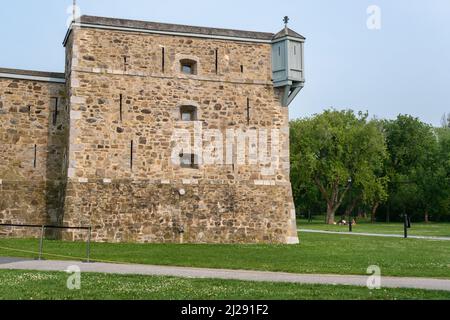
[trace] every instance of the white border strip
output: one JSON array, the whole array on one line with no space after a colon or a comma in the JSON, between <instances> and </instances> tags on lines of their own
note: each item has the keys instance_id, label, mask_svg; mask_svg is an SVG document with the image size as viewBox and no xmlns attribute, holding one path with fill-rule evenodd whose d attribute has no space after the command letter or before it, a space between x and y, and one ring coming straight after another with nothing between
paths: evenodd
<instances>
[{"instance_id":1,"label":"white border strip","mask_svg":"<svg viewBox=\"0 0 450 320\"><path fill-rule=\"evenodd\" d=\"M7 73L0 73L0 78L20 79L25 80L38 81L45 82L64 83L66 82L65 79L49 77L37 76L30 75L26 75Z\"/></svg>"},{"instance_id":2,"label":"white border strip","mask_svg":"<svg viewBox=\"0 0 450 320\"><path fill-rule=\"evenodd\" d=\"M72 27L82 27L93 28L122 31L135 32L154 34L191 37L204 38L210 39L229 40L248 42L263 43L271 44L273 40L266 40L250 38L245 38L229 36L208 35L204 34L192 33L174 32L170 31L163 31L144 29L136 28L120 27L100 25L95 24L77 23L73 23L69 29L68 33L69 33ZM65 46L68 36L68 34L67 33L64 43Z\"/></svg>"},{"instance_id":3,"label":"white border strip","mask_svg":"<svg viewBox=\"0 0 450 320\"><path fill-rule=\"evenodd\" d=\"M290 40L298 42L300 42L304 43L305 41L305 39L296 38L291 36L283 36L283 37L276 39L270 42L272 43L276 43L281 41Z\"/></svg>"}]
</instances>

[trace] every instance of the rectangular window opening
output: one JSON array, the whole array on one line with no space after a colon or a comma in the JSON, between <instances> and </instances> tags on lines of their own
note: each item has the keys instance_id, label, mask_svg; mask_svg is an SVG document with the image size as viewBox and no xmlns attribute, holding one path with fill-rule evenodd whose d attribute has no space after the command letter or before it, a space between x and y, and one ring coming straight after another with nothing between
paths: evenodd
<instances>
[{"instance_id":1,"label":"rectangular window opening","mask_svg":"<svg viewBox=\"0 0 450 320\"><path fill-rule=\"evenodd\" d=\"M182 106L180 107L181 117L181 121L196 121L197 119L197 108L194 106Z\"/></svg>"},{"instance_id":2,"label":"rectangular window opening","mask_svg":"<svg viewBox=\"0 0 450 320\"><path fill-rule=\"evenodd\" d=\"M197 62L193 60L187 59L182 59L181 61L180 59L181 71L182 73L192 75L196 75L197 73Z\"/></svg>"},{"instance_id":3,"label":"rectangular window opening","mask_svg":"<svg viewBox=\"0 0 450 320\"><path fill-rule=\"evenodd\" d=\"M244 71L244 66L242 65L241 64L240 69L241 73L245 72Z\"/></svg>"}]
</instances>

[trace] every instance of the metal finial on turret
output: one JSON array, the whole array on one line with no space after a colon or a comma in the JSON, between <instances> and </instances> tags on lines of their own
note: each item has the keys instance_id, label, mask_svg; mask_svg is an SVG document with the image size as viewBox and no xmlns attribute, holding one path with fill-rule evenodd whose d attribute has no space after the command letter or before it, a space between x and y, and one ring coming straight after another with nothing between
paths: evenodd
<instances>
[{"instance_id":1,"label":"metal finial on turret","mask_svg":"<svg viewBox=\"0 0 450 320\"><path fill-rule=\"evenodd\" d=\"M73 0L73 4L72 8L73 12L72 13L72 17L73 21L71 22L75 22L76 18L75 16L76 14L76 0Z\"/></svg>"},{"instance_id":2,"label":"metal finial on turret","mask_svg":"<svg viewBox=\"0 0 450 320\"><path fill-rule=\"evenodd\" d=\"M283 18L284 24L285 22L285 26L284 31L287 36L288 33L288 25L287 27L289 20L290 20L288 16L286 16Z\"/></svg>"}]
</instances>

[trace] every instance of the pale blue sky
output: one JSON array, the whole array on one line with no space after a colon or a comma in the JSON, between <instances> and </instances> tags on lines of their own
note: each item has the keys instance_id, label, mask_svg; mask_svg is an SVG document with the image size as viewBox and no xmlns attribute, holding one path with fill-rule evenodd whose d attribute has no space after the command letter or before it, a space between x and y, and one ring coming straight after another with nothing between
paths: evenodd
<instances>
[{"instance_id":1,"label":"pale blue sky","mask_svg":"<svg viewBox=\"0 0 450 320\"><path fill-rule=\"evenodd\" d=\"M291 19L290 27L307 37L305 57L307 82L305 88L290 107L291 118L310 115L332 106L338 109L347 108L369 111L373 116L392 118L401 113L407 113L419 117L425 122L439 125L442 114L450 111L450 2L446 0L273 0L229 0L223 1L207 0L77 0L83 14L117 17L163 22L275 32L282 28L282 16L289 15ZM67 9L73 0L3 1L0 8L0 66L4 67L54 71L64 71L64 53L62 42L66 31ZM369 5L377 5L382 9L381 31L369 30L366 25L367 15L366 10Z\"/></svg>"}]
</instances>

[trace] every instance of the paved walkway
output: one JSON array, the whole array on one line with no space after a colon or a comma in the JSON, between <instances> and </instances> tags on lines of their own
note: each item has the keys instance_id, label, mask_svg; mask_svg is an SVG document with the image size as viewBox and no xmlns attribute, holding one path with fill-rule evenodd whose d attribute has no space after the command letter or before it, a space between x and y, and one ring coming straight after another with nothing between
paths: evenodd
<instances>
[{"instance_id":1,"label":"paved walkway","mask_svg":"<svg viewBox=\"0 0 450 320\"><path fill-rule=\"evenodd\" d=\"M366 233L349 232L329 231L318 230L306 229L298 229L299 232L311 233L328 234L352 235L359 236L366 236L383 237L400 238L404 238L404 235L388 234ZM408 238L413 239L437 240L440 241L450 241L450 237L443 237L421 236L416 236L408 235Z\"/></svg>"},{"instance_id":2,"label":"paved walkway","mask_svg":"<svg viewBox=\"0 0 450 320\"><path fill-rule=\"evenodd\" d=\"M84 263L72 261L44 261L26 260L10 258L0 258L0 269L36 270L43 271L65 271L70 266L79 266L82 272L90 272L120 274L150 275L157 276L172 276L190 278L209 278L235 280L270 282L282 282L306 284L323 284L342 285L365 286L367 285L368 276L338 275L294 274L290 273L216 269L177 267L144 265L122 264L90 263ZM400 288L408 288L450 291L450 280L431 279L423 278L410 278L382 277L381 282L381 287Z\"/></svg>"}]
</instances>

